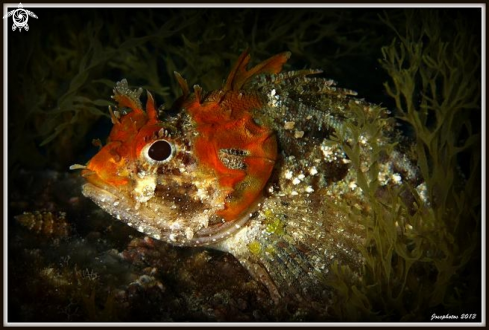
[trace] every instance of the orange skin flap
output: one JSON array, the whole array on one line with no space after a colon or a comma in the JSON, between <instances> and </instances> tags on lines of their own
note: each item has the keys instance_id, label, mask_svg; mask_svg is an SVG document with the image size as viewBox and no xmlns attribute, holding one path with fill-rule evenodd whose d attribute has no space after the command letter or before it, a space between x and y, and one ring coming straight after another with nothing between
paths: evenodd
<instances>
[{"instance_id":1,"label":"orange skin flap","mask_svg":"<svg viewBox=\"0 0 489 330\"><path fill-rule=\"evenodd\" d=\"M259 197L272 172L277 156L277 144L276 137L270 129L257 125L253 120L252 111L263 106L261 98L252 93L247 93L240 88L255 75L266 73L278 73L288 58L289 53L283 53L275 56L259 64L247 72L245 68L249 60L249 56L246 52L241 55L229 76L223 90L212 92L202 103L198 95L184 103L184 107L192 117L196 124L196 128L199 134L194 143L194 151L201 165L215 172L221 189L229 192L226 199L225 208L216 213L227 221L232 221L246 211ZM220 157L220 152L231 149L239 151L243 155L238 166L226 166Z\"/></svg>"},{"instance_id":2,"label":"orange skin flap","mask_svg":"<svg viewBox=\"0 0 489 330\"><path fill-rule=\"evenodd\" d=\"M89 181L97 185L101 185L108 184L115 187L123 186L129 183L128 172L132 170L131 166L138 157L141 150L149 141L147 137L150 137L161 128L160 123L157 118L157 113L155 109L153 97L148 92L148 100L146 106L146 112L142 110L140 105L133 99L126 95L116 94L115 99L121 107L129 107L132 111L120 118L116 117L111 111L112 121L114 124L105 146L88 162L86 171L82 172L84 177Z\"/></svg>"},{"instance_id":3,"label":"orange skin flap","mask_svg":"<svg viewBox=\"0 0 489 330\"><path fill-rule=\"evenodd\" d=\"M235 102L234 106L238 106L238 110L234 111L224 107L216 101L211 101L200 104L196 101L185 106L191 115L195 113L194 119L198 118L197 125L198 136L194 142L194 152L201 165L214 171L218 178L221 190L230 192L224 210L216 213L228 221L234 220L254 202L259 196L270 176L276 159L277 151L277 143L272 131L267 128L258 126L253 120L246 108L259 102ZM233 149L245 151L246 155L243 160L245 169L228 168L219 157L219 150ZM225 97L236 101L238 93L233 92ZM238 118L233 118L233 112L242 112ZM209 115L200 116L205 113Z\"/></svg>"}]
</instances>

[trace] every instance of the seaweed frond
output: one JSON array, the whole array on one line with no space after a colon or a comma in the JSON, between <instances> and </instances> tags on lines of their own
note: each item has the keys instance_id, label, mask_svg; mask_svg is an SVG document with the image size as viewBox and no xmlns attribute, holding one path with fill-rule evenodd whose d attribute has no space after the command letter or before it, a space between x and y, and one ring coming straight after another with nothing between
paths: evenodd
<instances>
[{"instance_id":1,"label":"seaweed frond","mask_svg":"<svg viewBox=\"0 0 489 330\"><path fill-rule=\"evenodd\" d=\"M340 301L334 308L337 317L352 320L427 321L433 313L466 313L470 310L480 314L480 285L481 198L481 157L480 153L481 137L478 123L481 113L481 75L480 41L476 38L477 32L464 17L441 11L427 10L405 10L404 25L400 26L386 14L380 19L397 34L397 38L389 45L382 48L383 59L379 61L392 80L385 84L386 92L395 100L395 116L412 130L414 142L412 152L419 168L421 184L417 186L408 182L390 189L381 202L376 195L378 182L369 179L376 173L375 160L368 172L363 173L355 162L359 153L358 148L345 146L345 151L358 170L359 182L370 201L372 212L362 220L367 225L367 245L361 248L366 264L360 279L350 279L345 269L336 269ZM359 122L350 128L353 132L368 129L364 123ZM407 192L412 195L411 204L400 198ZM465 291L469 282L473 283L474 289Z\"/></svg>"}]
</instances>

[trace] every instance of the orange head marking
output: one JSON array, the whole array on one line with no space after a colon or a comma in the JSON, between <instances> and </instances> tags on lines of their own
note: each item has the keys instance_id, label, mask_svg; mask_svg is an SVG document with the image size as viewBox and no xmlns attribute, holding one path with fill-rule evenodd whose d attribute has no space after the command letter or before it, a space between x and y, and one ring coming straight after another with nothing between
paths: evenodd
<instances>
[{"instance_id":1,"label":"orange head marking","mask_svg":"<svg viewBox=\"0 0 489 330\"><path fill-rule=\"evenodd\" d=\"M195 90L196 97L187 99L184 106L195 122L199 134L194 143L194 151L201 165L216 173L221 190L228 192L225 199L225 208L217 213L227 221L232 221L241 215L257 200L270 176L274 166L277 155L277 144L275 135L269 128L256 124L253 118L253 110L258 109L264 105L261 98L252 93L247 93L243 89L245 84L257 75L265 73L279 73L290 55L289 51L279 54L257 65L249 70L245 70L250 58L246 50L239 58L231 71L222 90L213 92L203 100L199 89Z\"/></svg>"},{"instance_id":2,"label":"orange head marking","mask_svg":"<svg viewBox=\"0 0 489 330\"><path fill-rule=\"evenodd\" d=\"M132 110L123 116L109 108L114 126L107 140L107 144L89 161L83 174L89 182L100 185L106 184L114 186L126 185L129 181L129 175L131 171L131 162L137 159L142 149L148 142L148 137L154 136L157 131L161 129L161 125L158 122L157 113L152 95L148 92L147 96L146 113L142 108L139 98L141 91L130 91L127 85L127 81L124 80L118 83L114 91L114 98L118 103L120 107L127 107Z\"/></svg>"}]
</instances>

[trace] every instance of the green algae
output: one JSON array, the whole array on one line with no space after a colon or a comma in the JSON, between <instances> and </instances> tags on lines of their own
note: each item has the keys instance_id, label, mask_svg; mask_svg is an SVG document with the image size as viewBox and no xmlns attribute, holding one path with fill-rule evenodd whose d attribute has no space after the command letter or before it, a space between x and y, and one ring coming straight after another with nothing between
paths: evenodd
<instances>
[{"instance_id":1,"label":"green algae","mask_svg":"<svg viewBox=\"0 0 489 330\"><path fill-rule=\"evenodd\" d=\"M254 255L259 255L262 250L261 244L257 241L252 241L252 242L248 244L249 251Z\"/></svg>"},{"instance_id":2,"label":"green algae","mask_svg":"<svg viewBox=\"0 0 489 330\"><path fill-rule=\"evenodd\" d=\"M380 202L376 194L378 183L373 179L378 172L375 160L367 173L373 174L368 178L360 171L358 147L345 145L344 150L358 172L359 185L369 199L373 211L357 220L367 226L367 245L361 248L366 263L359 279L350 277L348 267L333 267L338 279L334 283L339 293L339 303L333 307L338 318L354 320L376 320L427 321L433 312L459 314L478 310L477 287L480 280L477 264L480 247L480 133L473 120L480 116L480 46L468 22L458 17L447 27L446 12L406 10L404 24L399 26L386 14L380 19L397 33L397 38L389 45L382 48L383 58L380 62L391 78L384 86L395 102L396 117L410 127L413 133L412 155L417 163L424 184L420 186L407 182L390 190ZM372 122L358 121L349 127L354 132L370 132L372 137L381 127ZM470 281L476 287L464 294L463 290ZM400 198L407 192L413 197L407 201ZM372 156L381 154L374 144ZM467 160L463 171L461 159Z\"/></svg>"}]
</instances>

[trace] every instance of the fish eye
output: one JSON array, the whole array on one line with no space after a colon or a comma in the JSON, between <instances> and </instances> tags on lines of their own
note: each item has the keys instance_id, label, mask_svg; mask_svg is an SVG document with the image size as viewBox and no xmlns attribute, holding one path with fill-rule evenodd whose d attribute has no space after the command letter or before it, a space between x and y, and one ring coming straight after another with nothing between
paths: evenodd
<instances>
[{"instance_id":1,"label":"fish eye","mask_svg":"<svg viewBox=\"0 0 489 330\"><path fill-rule=\"evenodd\" d=\"M170 160L173 156L174 152L174 147L169 141L162 139L155 141L146 148L145 149L145 155L148 160L156 162L166 162Z\"/></svg>"}]
</instances>

